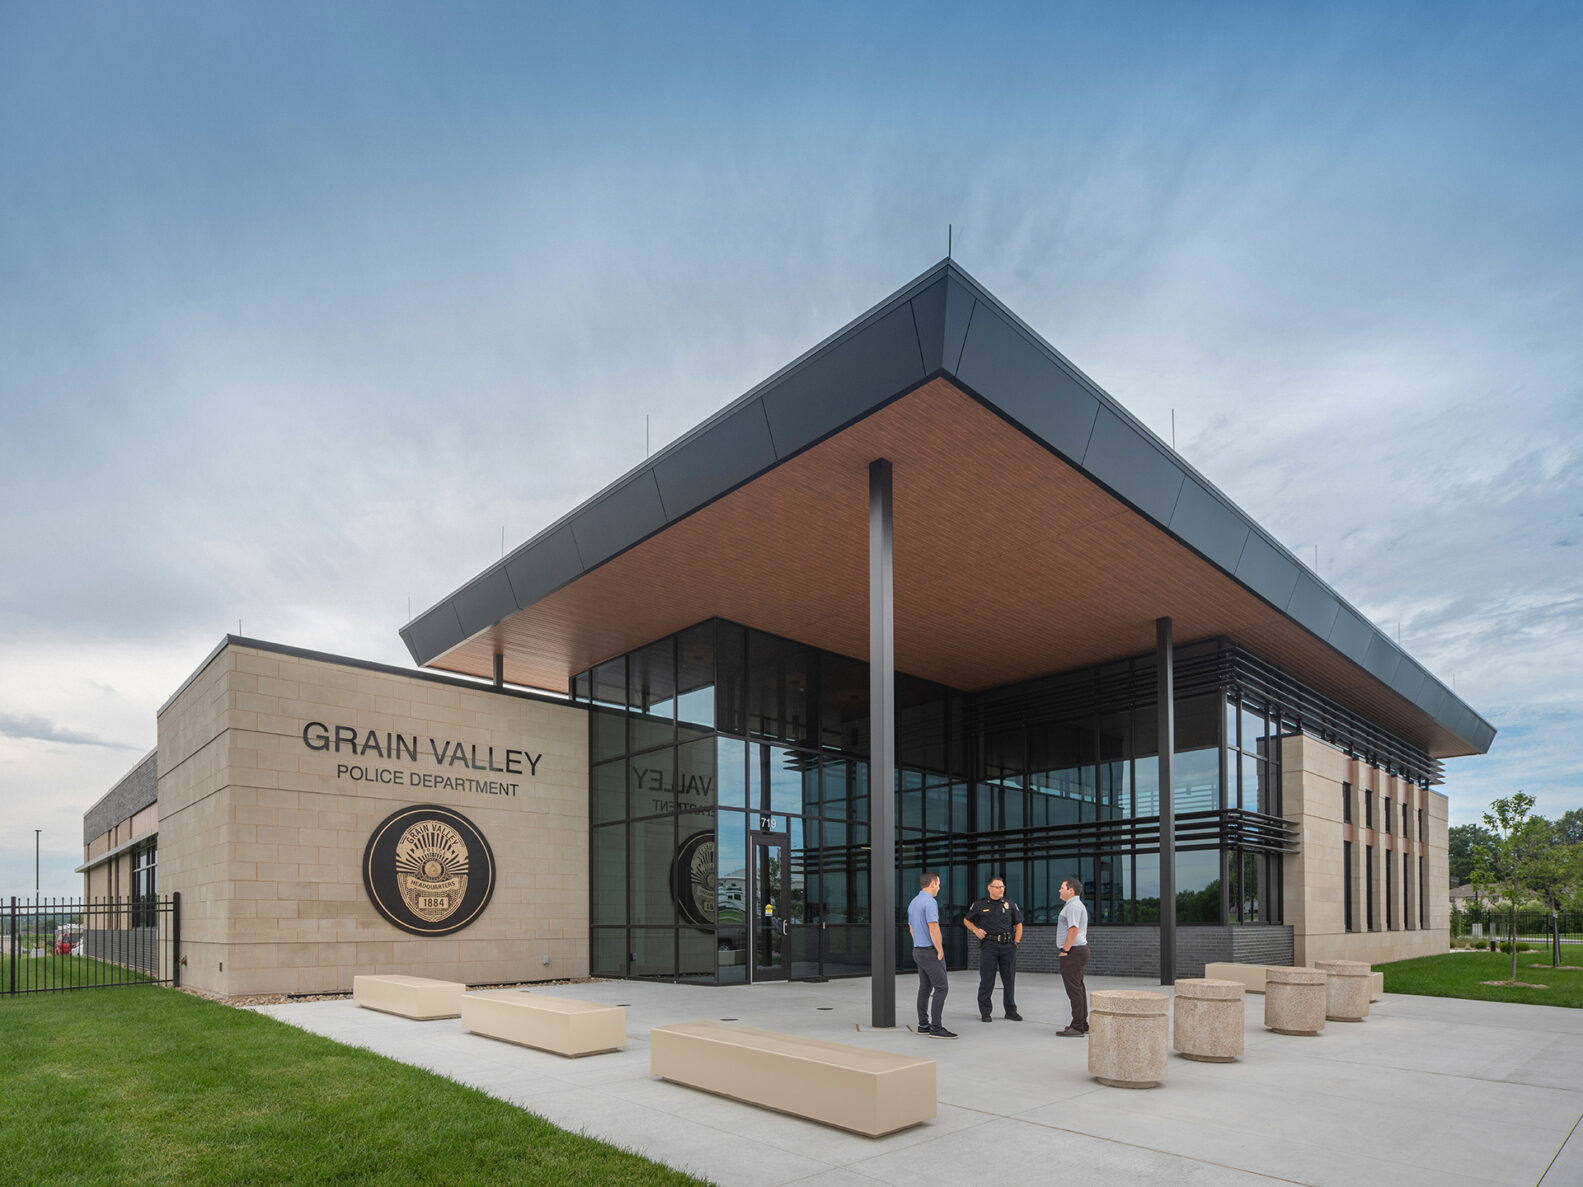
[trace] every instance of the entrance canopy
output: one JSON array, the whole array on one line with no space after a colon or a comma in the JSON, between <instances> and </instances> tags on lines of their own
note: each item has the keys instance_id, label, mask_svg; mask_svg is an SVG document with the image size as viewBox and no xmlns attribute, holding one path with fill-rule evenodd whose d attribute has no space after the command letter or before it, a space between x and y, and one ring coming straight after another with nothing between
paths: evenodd
<instances>
[{"instance_id":1,"label":"entrance canopy","mask_svg":"<svg viewBox=\"0 0 1583 1187\"><path fill-rule=\"evenodd\" d=\"M1113 400L950 261L946 260L583 504L403 628L401 635L418 664L489 678L499 653L507 682L564 692L573 674L698 621L717 616L858 658L868 654L869 462L886 457L894 467L895 667L969 692L1151 651L1158 618L1171 617L1179 641L1223 635L1438 758L1486 752L1496 731Z\"/></svg>"}]
</instances>

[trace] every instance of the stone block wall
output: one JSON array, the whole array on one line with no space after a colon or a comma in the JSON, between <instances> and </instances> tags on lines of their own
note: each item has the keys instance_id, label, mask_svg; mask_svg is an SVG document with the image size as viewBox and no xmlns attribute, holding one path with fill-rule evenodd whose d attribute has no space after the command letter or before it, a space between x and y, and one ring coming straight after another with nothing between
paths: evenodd
<instances>
[{"instance_id":1,"label":"stone block wall","mask_svg":"<svg viewBox=\"0 0 1583 1187\"><path fill-rule=\"evenodd\" d=\"M183 892L184 983L228 995L346 991L357 973L397 972L479 983L586 976L588 967L587 725L584 711L549 698L230 638L159 715L160 890ZM414 936L389 923L368 900L361 864L370 835L395 810L424 802L441 805L467 816L485 837L495 857L497 880L490 904L473 924L448 936ZM437 761L438 748L457 743L478 757L517 749L537 756L535 769L508 774ZM310 722L356 735L358 746L322 746ZM417 758L385 752L394 733L417 738ZM372 731L376 746L359 754Z\"/></svg>"}]
</instances>

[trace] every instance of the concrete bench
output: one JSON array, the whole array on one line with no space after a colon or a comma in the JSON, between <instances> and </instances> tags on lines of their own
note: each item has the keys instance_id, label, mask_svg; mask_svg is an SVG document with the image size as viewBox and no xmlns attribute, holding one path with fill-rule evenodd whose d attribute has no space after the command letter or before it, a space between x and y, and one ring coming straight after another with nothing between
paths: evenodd
<instances>
[{"instance_id":1,"label":"concrete bench","mask_svg":"<svg viewBox=\"0 0 1583 1187\"><path fill-rule=\"evenodd\" d=\"M1222 962L1210 962L1205 965L1204 978L1242 981L1247 992L1261 994L1265 993L1265 976L1270 967L1288 967ZM1383 995L1383 972L1371 972L1371 1002L1380 1000Z\"/></svg>"},{"instance_id":2,"label":"concrete bench","mask_svg":"<svg viewBox=\"0 0 1583 1187\"><path fill-rule=\"evenodd\" d=\"M655 1028L651 1031L651 1071L661 1078L751 1104L872 1137L879 1137L926 1121L936 1116L936 1066L933 1060L717 1022L694 1022Z\"/></svg>"},{"instance_id":3,"label":"concrete bench","mask_svg":"<svg viewBox=\"0 0 1583 1187\"><path fill-rule=\"evenodd\" d=\"M402 975L354 975L353 1002L362 1007L415 1020L429 1020L459 1017L466 986L460 983Z\"/></svg>"},{"instance_id":4,"label":"concrete bench","mask_svg":"<svg viewBox=\"0 0 1583 1187\"><path fill-rule=\"evenodd\" d=\"M574 1058L619 1050L626 1045L626 1017L625 1008L514 990L494 990L468 994L461 999L460 1014L463 1029L471 1033Z\"/></svg>"}]
</instances>

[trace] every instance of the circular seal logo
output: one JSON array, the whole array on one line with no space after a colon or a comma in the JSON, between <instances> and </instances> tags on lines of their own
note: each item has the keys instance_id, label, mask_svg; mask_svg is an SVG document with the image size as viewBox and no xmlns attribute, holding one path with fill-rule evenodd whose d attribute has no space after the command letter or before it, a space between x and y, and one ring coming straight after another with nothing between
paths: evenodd
<instances>
[{"instance_id":1,"label":"circular seal logo","mask_svg":"<svg viewBox=\"0 0 1583 1187\"><path fill-rule=\"evenodd\" d=\"M672 867L672 891L684 923L707 930L715 926L717 907L716 843L714 830L700 830L682 841Z\"/></svg>"},{"instance_id":2,"label":"circular seal logo","mask_svg":"<svg viewBox=\"0 0 1583 1187\"><path fill-rule=\"evenodd\" d=\"M443 935L465 928L481 914L491 898L495 880L495 862L489 845L473 823L453 810L437 805L420 805L400 810L383 821L371 836L366 847L363 864L364 883L370 899L382 916L402 930L419 935Z\"/></svg>"}]
</instances>

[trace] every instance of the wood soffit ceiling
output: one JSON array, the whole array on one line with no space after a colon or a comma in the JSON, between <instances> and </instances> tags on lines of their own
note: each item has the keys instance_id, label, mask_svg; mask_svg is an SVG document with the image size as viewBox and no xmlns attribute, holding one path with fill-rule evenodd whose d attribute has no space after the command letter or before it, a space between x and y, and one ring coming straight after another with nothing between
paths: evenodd
<instances>
[{"instance_id":1,"label":"wood soffit ceiling","mask_svg":"<svg viewBox=\"0 0 1583 1187\"><path fill-rule=\"evenodd\" d=\"M1465 744L1416 707L949 382L937 378L657 533L427 665L489 679L496 651L502 652L506 682L564 692L573 674L714 615L856 658L868 653L868 464L877 457L894 464L895 656L898 669L970 692L1152 651L1157 617L1171 616L1178 643L1223 635L1439 757L1468 752Z\"/></svg>"}]
</instances>

